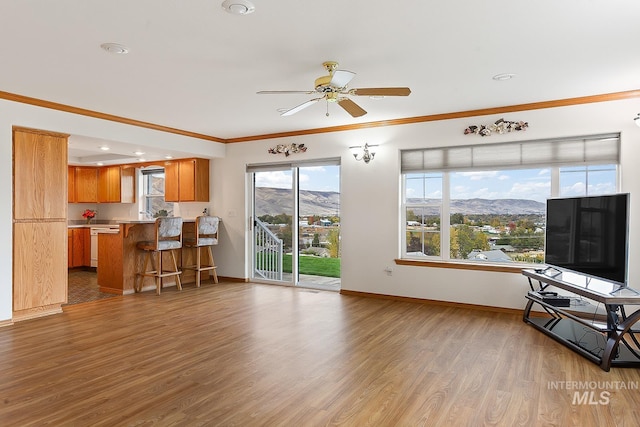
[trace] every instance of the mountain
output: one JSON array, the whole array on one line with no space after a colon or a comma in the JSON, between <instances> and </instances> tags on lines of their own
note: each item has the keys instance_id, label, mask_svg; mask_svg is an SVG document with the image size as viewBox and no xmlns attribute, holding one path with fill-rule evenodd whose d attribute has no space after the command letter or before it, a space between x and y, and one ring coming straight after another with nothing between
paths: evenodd
<instances>
[{"instance_id":1,"label":"mountain","mask_svg":"<svg viewBox=\"0 0 640 427\"><path fill-rule=\"evenodd\" d=\"M528 214L545 214L546 204L532 200L520 199L499 199L495 200L483 199L467 199L463 200L451 200L451 213L474 214L513 214L517 215ZM301 190L300 195L300 216L314 215L327 216L339 216L340 208L339 200L340 196L339 192L323 191L313 191ZM255 189L256 205L256 216L268 215L275 215L283 213L292 215L292 190L287 189L259 187ZM427 215L439 215L439 199L428 199L426 203L427 207L423 212ZM419 203L420 199L409 199L409 203Z\"/></svg>"},{"instance_id":2,"label":"mountain","mask_svg":"<svg viewBox=\"0 0 640 427\"><path fill-rule=\"evenodd\" d=\"M525 199L498 199L494 200L486 199L466 199L462 200L451 200L450 213L461 213L465 215L474 214L487 214L491 215L508 214L522 215L525 214L545 214L546 204L541 202ZM439 205L440 201L437 199L427 199L426 203L427 207L423 210L423 214L430 215L439 215ZM421 199L409 199L409 203L420 203Z\"/></svg>"},{"instance_id":3,"label":"mountain","mask_svg":"<svg viewBox=\"0 0 640 427\"><path fill-rule=\"evenodd\" d=\"M340 195L338 192L324 191L315 191L301 190L299 200L300 216L316 215L325 216L339 216L340 210ZM292 190L287 189L259 187L255 189L256 207L256 216L269 215L275 215L283 213L290 215L292 214Z\"/></svg>"}]
</instances>

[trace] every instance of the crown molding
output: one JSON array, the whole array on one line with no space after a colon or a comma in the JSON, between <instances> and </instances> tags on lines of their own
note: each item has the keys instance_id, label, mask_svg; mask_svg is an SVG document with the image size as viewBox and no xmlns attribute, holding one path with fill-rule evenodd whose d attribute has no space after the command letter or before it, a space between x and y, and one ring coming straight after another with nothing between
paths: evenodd
<instances>
[{"instance_id":1,"label":"crown molding","mask_svg":"<svg viewBox=\"0 0 640 427\"><path fill-rule=\"evenodd\" d=\"M7 92L0 91L0 99L12 101L105 120L161 131L219 143L237 143L261 140L355 130L371 128L393 126L480 116L502 114L514 112L571 106L584 104L615 101L636 98L640 98L640 89L627 91L554 100L479 109L388 120L294 131L230 138L226 139L141 121L48 101Z\"/></svg>"},{"instance_id":2,"label":"crown molding","mask_svg":"<svg viewBox=\"0 0 640 427\"><path fill-rule=\"evenodd\" d=\"M60 111L111 121L139 127L200 139L216 142L225 143L225 139L219 138L212 136L164 126L147 122L99 112L44 100L6 92L0 91L0 99L12 101Z\"/></svg>"}]
</instances>

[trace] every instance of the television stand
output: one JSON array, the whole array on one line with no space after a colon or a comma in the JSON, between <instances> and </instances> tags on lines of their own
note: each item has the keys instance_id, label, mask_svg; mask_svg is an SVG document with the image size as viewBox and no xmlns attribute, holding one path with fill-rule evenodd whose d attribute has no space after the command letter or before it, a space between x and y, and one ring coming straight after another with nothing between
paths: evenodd
<instances>
[{"instance_id":1,"label":"television stand","mask_svg":"<svg viewBox=\"0 0 640 427\"><path fill-rule=\"evenodd\" d=\"M637 290L624 287L577 273L546 269L523 269L522 274L528 278L530 290L525 297L528 300L523 314L523 321L600 366L604 371L609 371L611 366L618 367L640 367L640 329L634 329L635 324L640 320L640 294ZM535 306L544 310L533 314L531 309Z\"/></svg>"}]
</instances>

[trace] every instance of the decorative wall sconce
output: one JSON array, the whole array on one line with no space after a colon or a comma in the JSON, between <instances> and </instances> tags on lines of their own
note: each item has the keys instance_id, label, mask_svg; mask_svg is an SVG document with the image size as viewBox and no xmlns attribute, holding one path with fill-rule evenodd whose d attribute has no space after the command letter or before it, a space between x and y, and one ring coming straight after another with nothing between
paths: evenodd
<instances>
[{"instance_id":1,"label":"decorative wall sconce","mask_svg":"<svg viewBox=\"0 0 640 427\"><path fill-rule=\"evenodd\" d=\"M363 161L368 164L375 156L376 149L377 145L370 145L366 143L364 146L355 146L349 147L354 157L358 161Z\"/></svg>"},{"instance_id":2,"label":"decorative wall sconce","mask_svg":"<svg viewBox=\"0 0 640 427\"><path fill-rule=\"evenodd\" d=\"M639 127L640 127L640 113L638 113L636 117L634 119L635 124Z\"/></svg>"}]
</instances>

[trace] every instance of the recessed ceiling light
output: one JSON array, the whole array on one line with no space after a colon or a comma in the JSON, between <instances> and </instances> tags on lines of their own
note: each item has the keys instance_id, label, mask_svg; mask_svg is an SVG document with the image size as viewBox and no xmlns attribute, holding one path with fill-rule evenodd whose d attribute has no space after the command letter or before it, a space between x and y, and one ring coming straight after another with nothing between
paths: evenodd
<instances>
[{"instance_id":1,"label":"recessed ceiling light","mask_svg":"<svg viewBox=\"0 0 640 427\"><path fill-rule=\"evenodd\" d=\"M103 162L97 162L96 165L101 166L105 165L104 164Z\"/></svg>"},{"instance_id":2,"label":"recessed ceiling light","mask_svg":"<svg viewBox=\"0 0 640 427\"><path fill-rule=\"evenodd\" d=\"M165 155L164 158L167 159L171 159L174 157L171 155Z\"/></svg>"},{"instance_id":3,"label":"recessed ceiling light","mask_svg":"<svg viewBox=\"0 0 640 427\"><path fill-rule=\"evenodd\" d=\"M130 51L129 50L126 46L120 44L114 43L104 43L100 45L102 49L109 53L116 54L126 54Z\"/></svg>"},{"instance_id":4,"label":"recessed ceiling light","mask_svg":"<svg viewBox=\"0 0 640 427\"><path fill-rule=\"evenodd\" d=\"M494 75L492 78L497 81L504 81L509 80L515 77L517 75L513 73L502 73L500 74Z\"/></svg>"},{"instance_id":5,"label":"recessed ceiling light","mask_svg":"<svg viewBox=\"0 0 640 427\"><path fill-rule=\"evenodd\" d=\"M142 158L138 158L137 161L142 162L146 161L146 159Z\"/></svg>"},{"instance_id":6,"label":"recessed ceiling light","mask_svg":"<svg viewBox=\"0 0 640 427\"><path fill-rule=\"evenodd\" d=\"M110 147L106 146L100 146L99 148L104 151L106 151L110 150Z\"/></svg>"},{"instance_id":7,"label":"recessed ceiling light","mask_svg":"<svg viewBox=\"0 0 640 427\"><path fill-rule=\"evenodd\" d=\"M133 153L137 156L140 156L146 153L141 151L136 151Z\"/></svg>"},{"instance_id":8,"label":"recessed ceiling light","mask_svg":"<svg viewBox=\"0 0 640 427\"><path fill-rule=\"evenodd\" d=\"M238 15L245 15L254 12L255 7L250 1L246 0L225 0L221 6L225 11L231 14Z\"/></svg>"}]
</instances>

